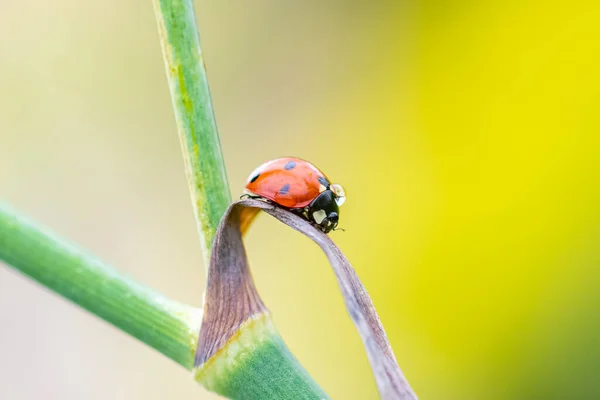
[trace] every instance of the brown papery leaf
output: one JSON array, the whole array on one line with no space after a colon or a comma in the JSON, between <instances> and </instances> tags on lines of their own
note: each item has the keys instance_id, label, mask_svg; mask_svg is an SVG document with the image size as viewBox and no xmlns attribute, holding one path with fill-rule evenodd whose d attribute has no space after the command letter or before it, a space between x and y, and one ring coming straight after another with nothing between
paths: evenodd
<instances>
[{"instance_id":1,"label":"brown papery leaf","mask_svg":"<svg viewBox=\"0 0 600 400\"><path fill-rule=\"evenodd\" d=\"M365 346L381 397L385 399L417 399L399 367L382 325L368 294L351 265L333 241L325 234L300 217L282 208L266 202L248 199L235 202L229 207L221 221L214 242L209 273L204 315L196 358L196 366L200 366L218 351L237 331L241 324L253 316L267 311L255 288L249 269L242 238L242 231L246 231L259 209L308 237L318 244L325 253L334 271L349 314L357 328Z\"/></svg>"}]
</instances>

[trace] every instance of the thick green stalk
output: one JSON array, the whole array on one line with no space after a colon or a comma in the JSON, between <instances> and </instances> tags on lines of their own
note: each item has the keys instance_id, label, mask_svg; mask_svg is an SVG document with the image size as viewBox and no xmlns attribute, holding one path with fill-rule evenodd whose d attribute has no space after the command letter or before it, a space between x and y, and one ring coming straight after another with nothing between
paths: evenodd
<instances>
[{"instance_id":1,"label":"thick green stalk","mask_svg":"<svg viewBox=\"0 0 600 400\"><path fill-rule=\"evenodd\" d=\"M275 328L268 314L260 314L252 317L245 322L234 335L218 352L199 368L195 369L195 378L206 388L230 399L263 400L283 400L287 399L304 400L322 400L329 399L328 395L323 391L300 364L290 351Z\"/></svg>"},{"instance_id":2,"label":"thick green stalk","mask_svg":"<svg viewBox=\"0 0 600 400\"><path fill-rule=\"evenodd\" d=\"M202 315L201 310L172 301L134 282L123 277L96 257L59 237L52 232L35 224L0 202L0 259L36 281L147 344L188 369L193 369L199 328Z\"/></svg>"},{"instance_id":3,"label":"thick green stalk","mask_svg":"<svg viewBox=\"0 0 600 400\"><path fill-rule=\"evenodd\" d=\"M210 251L215 233L220 220L231 201L227 178L202 55L192 0L154 0L154 4L169 85L189 182L190 190L205 260L205 266L209 265Z\"/></svg>"}]
</instances>

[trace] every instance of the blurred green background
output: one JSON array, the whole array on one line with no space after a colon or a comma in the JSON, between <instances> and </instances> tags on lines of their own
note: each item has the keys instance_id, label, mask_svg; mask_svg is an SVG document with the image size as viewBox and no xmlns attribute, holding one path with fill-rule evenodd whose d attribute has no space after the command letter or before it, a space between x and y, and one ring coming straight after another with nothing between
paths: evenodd
<instances>
[{"instance_id":1,"label":"blurred green background","mask_svg":"<svg viewBox=\"0 0 600 400\"><path fill-rule=\"evenodd\" d=\"M421 399L600 399L600 323L598 312L600 301L600 190L600 3L593 1L461 1L381 2L196 1L196 5L209 77L233 195L238 196L249 172L264 160L290 154L311 160L347 190L341 222L346 231L331 234L354 265L375 302L403 370ZM178 300L199 305L205 280L151 1L0 1L0 197L142 282ZM0 267L0 398L5 399L216 399L198 385L178 365L8 269ZM247 244L257 284L285 340L308 370L334 399L376 399L377 393L360 339L350 321L326 259L313 243L263 215L248 234Z\"/></svg>"}]
</instances>

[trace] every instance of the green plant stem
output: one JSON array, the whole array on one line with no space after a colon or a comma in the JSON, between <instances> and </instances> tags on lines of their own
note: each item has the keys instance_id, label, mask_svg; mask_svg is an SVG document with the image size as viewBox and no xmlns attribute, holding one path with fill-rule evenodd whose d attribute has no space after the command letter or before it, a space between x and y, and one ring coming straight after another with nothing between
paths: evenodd
<instances>
[{"instance_id":1,"label":"green plant stem","mask_svg":"<svg viewBox=\"0 0 600 400\"><path fill-rule=\"evenodd\" d=\"M205 265L209 265L211 245L220 219L231 202L228 182L209 90L192 0L153 0L159 29L159 33L171 95L188 177L189 186L202 245Z\"/></svg>"},{"instance_id":2,"label":"green plant stem","mask_svg":"<svg viewBox=\"0 0 600 400\"><path fill-rule=\"evenodd\" d=\"M193 368L199 328L202 314L201 310L172 301L134 282L123 277L96 257L59 237L52 232L33 223L7 206L0 203L0 259L36 281L140 340L190 370Z\"/></svg>"}]
</instances>

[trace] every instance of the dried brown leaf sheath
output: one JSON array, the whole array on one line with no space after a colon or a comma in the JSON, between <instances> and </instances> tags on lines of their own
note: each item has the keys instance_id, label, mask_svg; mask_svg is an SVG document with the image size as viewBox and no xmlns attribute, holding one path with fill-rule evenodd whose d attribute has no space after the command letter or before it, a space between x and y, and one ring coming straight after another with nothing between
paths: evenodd
<instances>
[{"instance_id":1,"label":"dried brown leaf sheath","mask_svg":"<svg viewBox=\"0 0 600 400\"><path fill-rule=\"evenodd\" d=\"M229 207L220 223L214 242L208 279L204 317L201 328L196 362L196 366L202 365L222 347L236 332L242 323L257 314L267 311L256 290L249 269L242 238L242 230L246 230L259 208L316 242L325 253L336 275L347 309L361 336L369 358L381 397L385 399L413 399L417 398L400 370L384 330L370 298L351 265L338 248L328 236L313 227L309 222L286 210L266 202L248 199L235 202Z\"/></svg>"}]
</instances>

